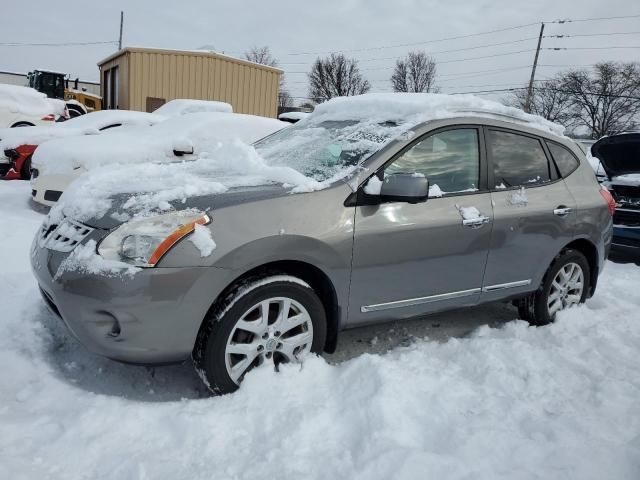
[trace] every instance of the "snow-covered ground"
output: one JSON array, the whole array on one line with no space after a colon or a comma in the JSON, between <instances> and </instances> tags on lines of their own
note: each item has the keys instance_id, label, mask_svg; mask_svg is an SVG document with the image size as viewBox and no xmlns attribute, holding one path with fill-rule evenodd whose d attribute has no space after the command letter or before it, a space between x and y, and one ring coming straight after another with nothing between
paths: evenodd
<instances>
[{"instance_id":1,"label":"snow-covered ground","mask_svg":"<svg viewBox=\"0 0 640 480\"><path fill-rule=\"evenodd\" d=\"M517 319L513 307L497 304L432 316L427 319L346 332L336 354L306 360L303 366L287 365L278 373L264 367L250 373L237 393L223 397L208 397L189 364L151 369L118 364L88 353L44 307L29 269L29 243L43 216L30 205L27 182L1 182L0 187L0 366L0 479L223 479L227 478L368 479L404 478L409 479L640 479L640 289L640 267L607 263L597 294L587 305L564 313L554 325L536 329Z\"/></svg>"}]
</instances>

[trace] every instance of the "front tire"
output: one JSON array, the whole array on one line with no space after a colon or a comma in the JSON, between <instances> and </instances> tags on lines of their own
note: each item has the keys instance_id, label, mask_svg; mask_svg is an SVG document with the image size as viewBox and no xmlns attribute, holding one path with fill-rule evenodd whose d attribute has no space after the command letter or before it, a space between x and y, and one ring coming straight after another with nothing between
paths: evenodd
<instances>
[{"instance_id":1,"label":"front tire","mask_svg":"<svg viewBox=\"0 0 640 480\"><path fill-rule=\"evenodd\" d=\"M32 155L29 155L24 161L22 165L20 170L21 178L24 179L29 180L31 176L31 161Z\"/></svg>"},{"instance_id":2,"label":"front tire","mask_svg":"<svg viewBox=\"0 0 640 480\"><path fill-rule=\"evenodd\" d=\"M211 390L220 394L230 393L237 390L247 372L259 365L266 363L276 366L281 363L302 361L305 354L322 352L326 337L326 314L322 303L312 288L297 278L283 275L276 275L240 285L207 316L193 353L193 358L197 371Z\"/></svg>"},{"instance_id":3,"label":"front tire","mask_svg":"<svg viewBox=\"0 0 640 480\"><path fill-rule=\"evenodd\" d=\"M558 255L547 271L540 286L537 291L520 300L518 307L520 317L533 325L545 325L553 321L558 312L586 301L590 287L590 269L588 261L582 253L573 249L566 249Z\"/></svg>"}]
</instances>

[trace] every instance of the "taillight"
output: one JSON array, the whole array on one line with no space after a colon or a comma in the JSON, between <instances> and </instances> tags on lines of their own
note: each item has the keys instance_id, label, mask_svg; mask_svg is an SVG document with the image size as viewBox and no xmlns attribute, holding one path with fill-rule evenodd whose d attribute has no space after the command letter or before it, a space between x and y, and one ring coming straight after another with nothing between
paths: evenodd
<instances>
[{"instance_id":1,"label":"taillight","mask_svg":"<svg viewBox=\"0 0 640 480\"><path fill-rule=\"evenodd\" d=\"M55 115L51 114L50 114L41 118L42 121L55 121Z\"/></svg>"},{"instance_id":2,"label":"taillight","mask_svg":"<svg viewBox=\"0 0 640 480\"><path fill-rule=\"evenodd\" d=\"M616 202L611 194L608 189L603 186L601 186L600 191L601 196L602 196L606 203L608 207L610 215L613 216L615 213L616 206Z\"/></svg>"}]
</instances>

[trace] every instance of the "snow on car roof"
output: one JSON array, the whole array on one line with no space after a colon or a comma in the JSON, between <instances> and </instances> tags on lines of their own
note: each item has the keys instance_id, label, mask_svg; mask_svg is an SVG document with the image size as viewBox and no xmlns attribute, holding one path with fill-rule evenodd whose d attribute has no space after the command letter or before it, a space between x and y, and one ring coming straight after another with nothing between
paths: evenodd
<instances>
[{"instance_id":1,"label":"snow on car roof","mask_svg":"<svg viewBox=\"0 0 640 480\"><path fill-rule=\"evenodd\" d=\"M168 116L182 115L190 113L203 112L220 112L233 113L233 108L229 103L217 101L186 99L176 99L168 102L157 109L152 113Z\"/></svg>"},{"instance_id":2,"label":"snow on car roof","mask_svg":"<svg viewBox=\"0 0 640 480\"><path fill-rule=\"evenodd\" d=\"M25 128L10 128L0 129L0 150L16 148L21 145L39 145L49 140L66 137L99 134L101 129L112 126L150 126L164 121L166 117L150 113L122 110L103 110L82 115L64 122L54 124L50 126L40 126Z\"/></svg>"},{"instance_id":3,"label":"snow on car roof","mask_svg":"<svg viewBox=\"0 0 640 480\"><path fill-rule=\"evenodd\" d=\"M9 111L13 113L19 113L32 116L45 116L54 113L58 110L58 103L49 100L46 95L28 87L19 86L7 84L0 84L0 109Z\"/></svg>"},{"instance_id":4,"label":"snow on car roof","mask_svg":"<svg viewBox=\"0 0 640 480\"><path fill-rule=\"evenodd\" d=\"M269 118L250 115L219 112L198 112L170 118L151 127L141 127L107 130L101 135L54 139L41 145L33 155L33 165L45 173L68 173L79 167L90 169L105 165L171 161L177 160L173 152L176 146L193 146L195 156L205 153L216 146L219 142L238 140L244 143L250 144L290 124Z\"/></svg>"},{"instance_id":5,"label":"snow on car roof","mask_svg":"<svg viewBox=\"0 0 640 480\"><path fill-rule=\"evenodd\" d=\"M423 93L370 93L357 96L335 98L318 105L309 117L309 121L320 123L327 120L356 120L372 122L398 121L402 123L416 124L431 120L463 115L486 116L495 116L513 121L525 123L532 127L562 136L565 127L553 123L539 116L528 114L519 109L503 105L497 102L470 95L454 95Z\"/></svg>"}]
</instances>

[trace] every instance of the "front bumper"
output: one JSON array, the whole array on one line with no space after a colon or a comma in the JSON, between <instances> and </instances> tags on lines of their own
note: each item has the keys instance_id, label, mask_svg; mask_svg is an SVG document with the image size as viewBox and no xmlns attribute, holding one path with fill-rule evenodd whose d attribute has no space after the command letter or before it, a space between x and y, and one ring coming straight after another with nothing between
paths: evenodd
<instances>
[{"instance_id":1,"label":"front bumper","mask_svg":"<svg viewBox=\"0 0 640 480\"><path fill-rule=\"evenodd\" d=\"M168 363L185 360L190 357L200 326L209 308L231 279L232 271L213 267L157 268L143 269L131 276L125 274L108 276L68 270L56 277L60 263L68 255L40 247L36 237L31 249L31 264L45 301L52 311L60 317L75 337L90 350L105 357L129 363L145 364Z\"/></svg>"}]
</instances>

